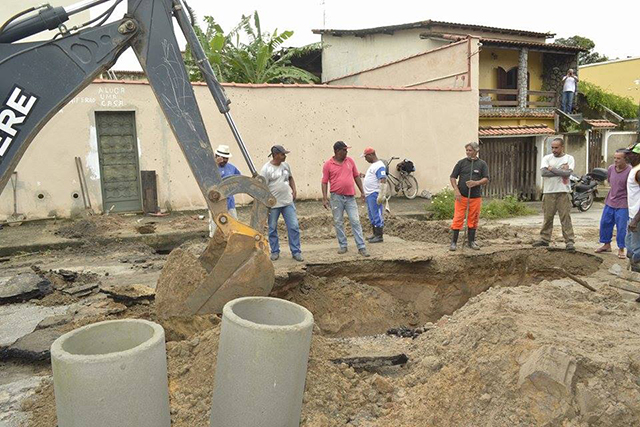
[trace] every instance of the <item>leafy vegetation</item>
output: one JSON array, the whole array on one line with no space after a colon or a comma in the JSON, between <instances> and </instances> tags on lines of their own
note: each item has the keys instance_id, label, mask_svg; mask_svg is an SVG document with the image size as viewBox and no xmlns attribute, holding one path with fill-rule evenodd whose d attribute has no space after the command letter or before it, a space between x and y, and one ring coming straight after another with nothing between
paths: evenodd
<instances>
[{"instance_id":1,"label":"leafy vegetation","mask_svg":"<svg viewBox=\"0 0 640 427\"><path fill-rule=\"evenodd\" d=\"M502 199L493 199L488 202L483 204L480 217L488 219L497 219L521 216L530 215L535 213L534 209L529 208L526 204L520 201L515 196L507 196Z\"/></svg>"},{"instance_id":2,"label":"leafy vegetation","mask_svg":"<svg viewBox=\"0 0 640 427\"><path fill-rule=\"evenodd\" d=\"M610 59L606 56L594 51L595 46L595 42L586 37L576 35L568 38L560 38L555 40L555 43L575 47L580 47L587 50L586 52L580 52L578 55L578 65L583 65L606 61Z\"/></svg>"},{"instance_id":3,"label":"leafy vegetation","mask_svg":"<svg viewBox=\"0 0 640 427\"><path fill-rule=\"evenodd\" d=\"M455 196L453 190L449 188L445 188L434 195L431 200L431 204L427 206L428 211L432 212L432 218L436 220L452 219L454 214L454 210Z\"/></svg>"},{"instance_id":4,"label":"leafy vegetation","mask_svg":"<svg viewBox=\"0 0 640 427\"><path fill-rule=\"evenodd\" d=\"M271 33L262 30L257 10L252 16L243 16L239 24L226 33L213 17L205 16L206 29L202 30L199 25L194 24L194 29L218 80L222 82L251 83L314 83L318 81L317 77L307 71L291 65L291 59L317 48L315 44L297 48L282 48L283 43L293 35L293 31L278 32L277 28ZM192 81L202 81L203 77L188 47L184 57ZM192 13L193 22L197 22Z\"/></svg>"},{"instance_id":5,"label":"leafy vegetation","mask_svg":"<svg viewBox=\"0 0 640 427\"><path fill-rule=\"evenodd\" d=\"M490 219L499 219L533 214L536 212L513 196L508 196L503 199L493 199L488 201L484 201L481 211L481 218ZM432 213L432 218L436 220L441 220L452 219L454 214L455 195L451 188L445 188L434 195L427 209Z\"/></svg>"},{"instance_id":6,"label":"leafy vegetation","mask_svg":"<svg viewBox=\"0 0 640 427\"><path fill-rule=\"evenodd\" d=\"M598 86L591 83L580 81L579 84L579 92L583 94L589 107L590 108L596 111L601 111L603 106L608 108L624 118L631 119L637 118L639 108L631 98L619 96L606 91Z\"/></svg>"}]
</instances>

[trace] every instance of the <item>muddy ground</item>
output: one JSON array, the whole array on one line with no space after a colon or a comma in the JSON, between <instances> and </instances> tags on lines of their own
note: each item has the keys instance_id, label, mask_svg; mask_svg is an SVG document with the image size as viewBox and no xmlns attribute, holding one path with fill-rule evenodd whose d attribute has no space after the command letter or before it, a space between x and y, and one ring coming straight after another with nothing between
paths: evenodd
<instances>
[{"instance_id":1,"label":"muddy ground","mask_svg":"<svg viewBox=\"0 0 640 427\"><path fill-rule=\"evenodd\" d=\"M481 224L479 235L482 251L447 252L448 223L421 220L422 207L418 201L387 218L385 245L369 245L372 258L360 258L352 245L348 254L339 255L329 215L310 205L299 208L305 264L291 260L284 241L281 259L275 263L277 277L273 295L310 308L316 320L308 371L301 426L471 426L486 425L631 426L640 424L640 305L635 300L634 282L619 279L607 271L614 263L625 265L612 254L592 255L597 243L598 210L573 215L576 228L578 253L567 253L560 242L552 249L534 249L529 245L537 237L539 216ZM195 213L161 220L138 217L101 217L72 222L48 223L33 230L42 241L75 241L77 245L62 249L1 257L0 281L33 270L52 281L54 291L40 299L0 306L0 346L8 347L16 336L32 332L59 334L96 321L129 317L160 322L166 329L172 425L187 427L208 426L220 321L216 315L183 320L158 318L153 300L145 293L155 286L168 253L166 241L133 239L141 225L154 221L152 235L196 233L188 245L206 241L197 235L206 229L206 222ZM5 356L0 368L0 426L55 426L55 407L50 367L45 357ZM402 366L354 370L344 364L331 363L331 359L360 356L388 356L405 353L409 361ZM87 293L72 294L68 291L91 286L99 283ZM589 291L579 281L597 289Z\"/></svg>"}]
</instances>

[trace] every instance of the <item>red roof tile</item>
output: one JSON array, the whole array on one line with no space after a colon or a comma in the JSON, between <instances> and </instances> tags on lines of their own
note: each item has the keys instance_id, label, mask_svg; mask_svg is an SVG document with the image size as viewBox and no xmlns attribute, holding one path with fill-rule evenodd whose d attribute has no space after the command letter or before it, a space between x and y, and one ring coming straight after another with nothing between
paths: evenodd
<instances>
[{"instance_id":1,"label":"red roof tile","mask_svg":"<svg viewBox=\"0 0 640 427\"><path fill-rule=\"evenodd\" d=\"M523 125L519 126L495 126L479 127L479 136L508 136L515 135L513 136L528 135L550 135L555 134L555 131L545 125Z\"/></svg>"},{"instance_id":2,"label":"red roof tile","mask_svg":"<svg viewBox=\"0 0 640 427\"><path fill-rule=\"evenodd\" d=\"M490 109L483 109L481 108L479 112L479 117L494 118L541 118L554 119L554 113L552 110L532 111L523 110L515 109L512 111L504 110L500 110L494 111Z\"/></svg>"},{"instance_id":3,"label":"red roof tile","mask_svg":"<svg viewBox=\"0 0 640 427\"><path fill-rule=\"evenodd\" d=\"M599 119L585 119L584 121L592 127L594 128L603 129L612 129L617 127L618 126L614 123L607 120Z\"/></svg>"}]
</instances>

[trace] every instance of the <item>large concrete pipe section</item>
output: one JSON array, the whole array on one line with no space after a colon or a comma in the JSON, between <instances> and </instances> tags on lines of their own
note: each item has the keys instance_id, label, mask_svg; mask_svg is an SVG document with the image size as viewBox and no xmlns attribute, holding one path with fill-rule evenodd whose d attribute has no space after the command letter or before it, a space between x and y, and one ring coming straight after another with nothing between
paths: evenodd
<instances>
[{"instance_id":1,"label":"large concrete pipe section","mask_svg":"<svg viewBox=\"0 0 640 427\"><path fill-rule=\"evenodd\" d=\"M127 319L95 323L72 331L60 337L52 344L51 353L58 427L170 427L170 417L165 340L164 329L156 323L137 319Z\"/></svg>"},{"instance_id":2,"label":"large concrete pipe section","mask_svg":"<svg viewBox=\"0 0 640 427\"><path fill-rule=\"evenodd\" d=\"M305 308L286 300L264 297L246 297L233 300L224 306L212 404L211 427L245 427L249 426L272 427L299 427L301 411L313 325L313 315Z\"/></svg>"}]
</instances>

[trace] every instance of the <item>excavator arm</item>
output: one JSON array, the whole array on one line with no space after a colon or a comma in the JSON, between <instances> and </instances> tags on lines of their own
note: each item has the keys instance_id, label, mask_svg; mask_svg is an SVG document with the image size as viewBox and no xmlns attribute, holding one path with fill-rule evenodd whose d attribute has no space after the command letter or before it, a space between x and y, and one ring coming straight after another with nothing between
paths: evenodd
<instances>
[{"instance_id":1,"label":"excavator arm","mask_svg":"<svg viewBox=\"0 0 640 427\"><path fill-rule=\"evenodd\" d=\"M218 227L204 252L197 259L206 273L201 281L164 315L219 313L226 302L239 296L268 295L274 283L274 269L269 257L268 244L263 234L268 208L276 203L264 181L257 173L250 156L230 114L229 101L217 80L191 25L181 0L129 0L127 14L119 21L75 31L66 30L63 23L70 14L110 0L88 0L67 8L46 7L40 12L4 25L0 32L0 99L5 99L0 108L0 189L4 187L30 143L52 116L103 72L107 71L128 47L133 48L174 135L186 159ZM221 178L173 28L174 18L182 30L220 112L224 115L253 176ZM250 225L242 224L226 213L226 197L245 192L254 199ZM32 34L51 28L60 28L61 36L44 42L14 43ZM167 300L173 298L164 288L158 288L157 298ZM114 8L121 0L111 0Z\"/></svg>"}]
</instances>

